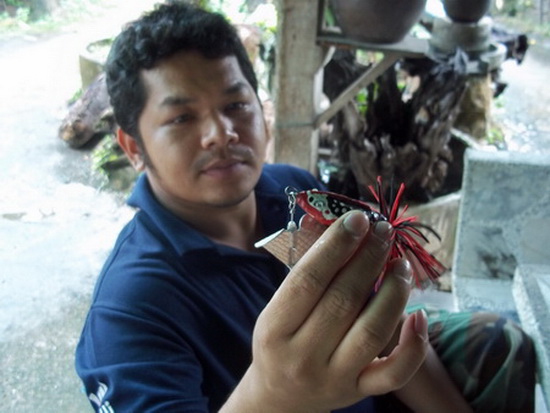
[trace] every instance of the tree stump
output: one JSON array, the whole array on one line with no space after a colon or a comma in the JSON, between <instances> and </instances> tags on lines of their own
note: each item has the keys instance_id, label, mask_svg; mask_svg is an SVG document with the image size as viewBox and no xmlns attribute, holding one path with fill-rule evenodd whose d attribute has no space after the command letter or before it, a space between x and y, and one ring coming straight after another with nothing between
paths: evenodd
<instances>
[{"instance_id":1,"label":"tree stump","mask_svg":"<svg viewBox=\"0 0 550 413\"><path fill-rule=\"evenodd\" d=\"M355 179L359 197L370 199L368 186L374 184L380 175L384 182L406 183L404 199L410 202L425 202L433 198L442 188L448 173L448 169L453 160L452 151L450 147L451 133L467 83L465 55L460 53L446 61L436 61L428 59L415 59L402 63L402 68L411 76L416 76L420 83L409 100L404 99L404 93L398 86L397 71L395 67L387 71L375 82L367 87L367 108L365 118L358 121L351 118L360 117L358 110L348 107L336 118L339 125L333 128L339 135L338 151L340 167L349 169ZM340 172L340 177L347 174Z\"/></svg>"}]
</instances>

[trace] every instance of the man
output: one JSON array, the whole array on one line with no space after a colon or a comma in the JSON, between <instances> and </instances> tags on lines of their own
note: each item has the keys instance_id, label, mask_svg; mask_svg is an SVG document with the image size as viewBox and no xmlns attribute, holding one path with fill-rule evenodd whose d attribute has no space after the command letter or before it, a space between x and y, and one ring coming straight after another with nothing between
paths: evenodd
<instances>
[{"instance_id":1,"label":"man","mask_svg":"<svg viewBox=\"0 0 550 413\"><path fill-rule=\"evenodd\" d=\"M163 5L126 28L113 45L106 68L109 93L120 130L117 138L135 168L143 172L129 201L139 211L121 233L99 279L77 351L77 366L96 411L259 412L374 412L375 395L391 393L411 408L433 411L472 411L428 342L427 319L422 310L402 318L409 291L410 265L404 260L391 261L382 287L373 295L374 283L386 264L392 229L385 221L372 226L361 212L351 212L334 223L290 272L273 257L253 247L255 242L287 225L288 201L283 189L289 185L301 190L319 185L310 174L289 166L264 164L267 133L256 91L258 85L248 58L233 28L221 17L181 3ZM518 329L513 337L525 339Z\"/></svg>"}]
</instances>

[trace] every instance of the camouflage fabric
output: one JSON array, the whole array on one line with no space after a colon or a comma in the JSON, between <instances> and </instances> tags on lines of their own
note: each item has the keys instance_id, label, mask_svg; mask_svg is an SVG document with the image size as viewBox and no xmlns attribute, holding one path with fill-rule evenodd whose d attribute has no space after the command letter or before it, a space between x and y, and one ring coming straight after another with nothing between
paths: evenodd
<instances>
[{"instance_id":1,"label":"camouflage fabric","mask_svg":"<svg viewBox=\"0 0 550 413\"><path fill-rule=\"evenodd\" d=\"M534 349L531 339L512 321L497 314L489 313L448 312L424 307L428 314L430 342L455 383L476 413L534 413L535 381L536 362ZM378 411L396 413L411 411L391 397L384 397L377 403ZM422 306L417 306L407 309L412 312L418 310Z\"/></svg>"}]
</instances>

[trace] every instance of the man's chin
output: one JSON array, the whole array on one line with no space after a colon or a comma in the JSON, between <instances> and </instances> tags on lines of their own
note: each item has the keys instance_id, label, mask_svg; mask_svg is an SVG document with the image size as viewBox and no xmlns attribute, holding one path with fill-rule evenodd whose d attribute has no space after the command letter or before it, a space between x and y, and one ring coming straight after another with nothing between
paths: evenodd
<instances>
[{"instance_id":1,"label":"man's chin","mask_svg":"<svg viewBox=\"0 0 550 413\"><path fill-rule=\"evenodd\" d=\"M231 207L236 206L243 202L251 196L253 196L254 187L256 186L257 180L251 178L245 181L241 180L237 182L233 182L218 186L211 186L206 189L209 193L210 204L220 207Z\"/></svg>"}]
</instances>

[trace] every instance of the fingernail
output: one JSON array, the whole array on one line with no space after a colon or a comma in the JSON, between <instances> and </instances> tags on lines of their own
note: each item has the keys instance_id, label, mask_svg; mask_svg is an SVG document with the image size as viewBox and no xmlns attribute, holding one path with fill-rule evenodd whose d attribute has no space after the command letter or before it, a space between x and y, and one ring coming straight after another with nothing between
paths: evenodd
<instances>
[{"instance_id":1,"label":"fingernail","mask_svg":"<svg viewBox=\"0 0 550 413\"><path fill-rule=\"evenodd\" d=\"M403 270L403 274L406 281L410 284L412 281L412 267L410 261L406 259L403 259L402 262Z\"/></svg>"},{"instance_id":2,"label":"fingernail","mask_svg":"<svg viewBox=\"0 0 550 413\"><path fill-rule=\"evenodd\" d=\"M386 221L377 221L374 227L374 233L380 237L381 238L389 239L391 233L393 229L390 223Z\"/></svg>"},{"instance_id":3,"label":"fingernail","mask_svg":"<svg viewBox=\"0 0 550 413\"><path fill-rule=\"evenodd\" d=\"M369 227L369 223L368 219L365 214L359 211L351 211L346 217L343 222L343 225L346 231L350 233L354 238L358 238L364 236L367 231Z\"/></svg>"},{"instance_id":4,"label":"fingernail","mask_svg":"<svg viewBox=\"0 0 550 413\"><path fill-rule=\"evenodd\" d=\"M415 331L422 340L426 342L428 341L428 324L427 315L424 309L419 309L415 314L415 320L414 325Z\"/></svg>"}]
</instances>

